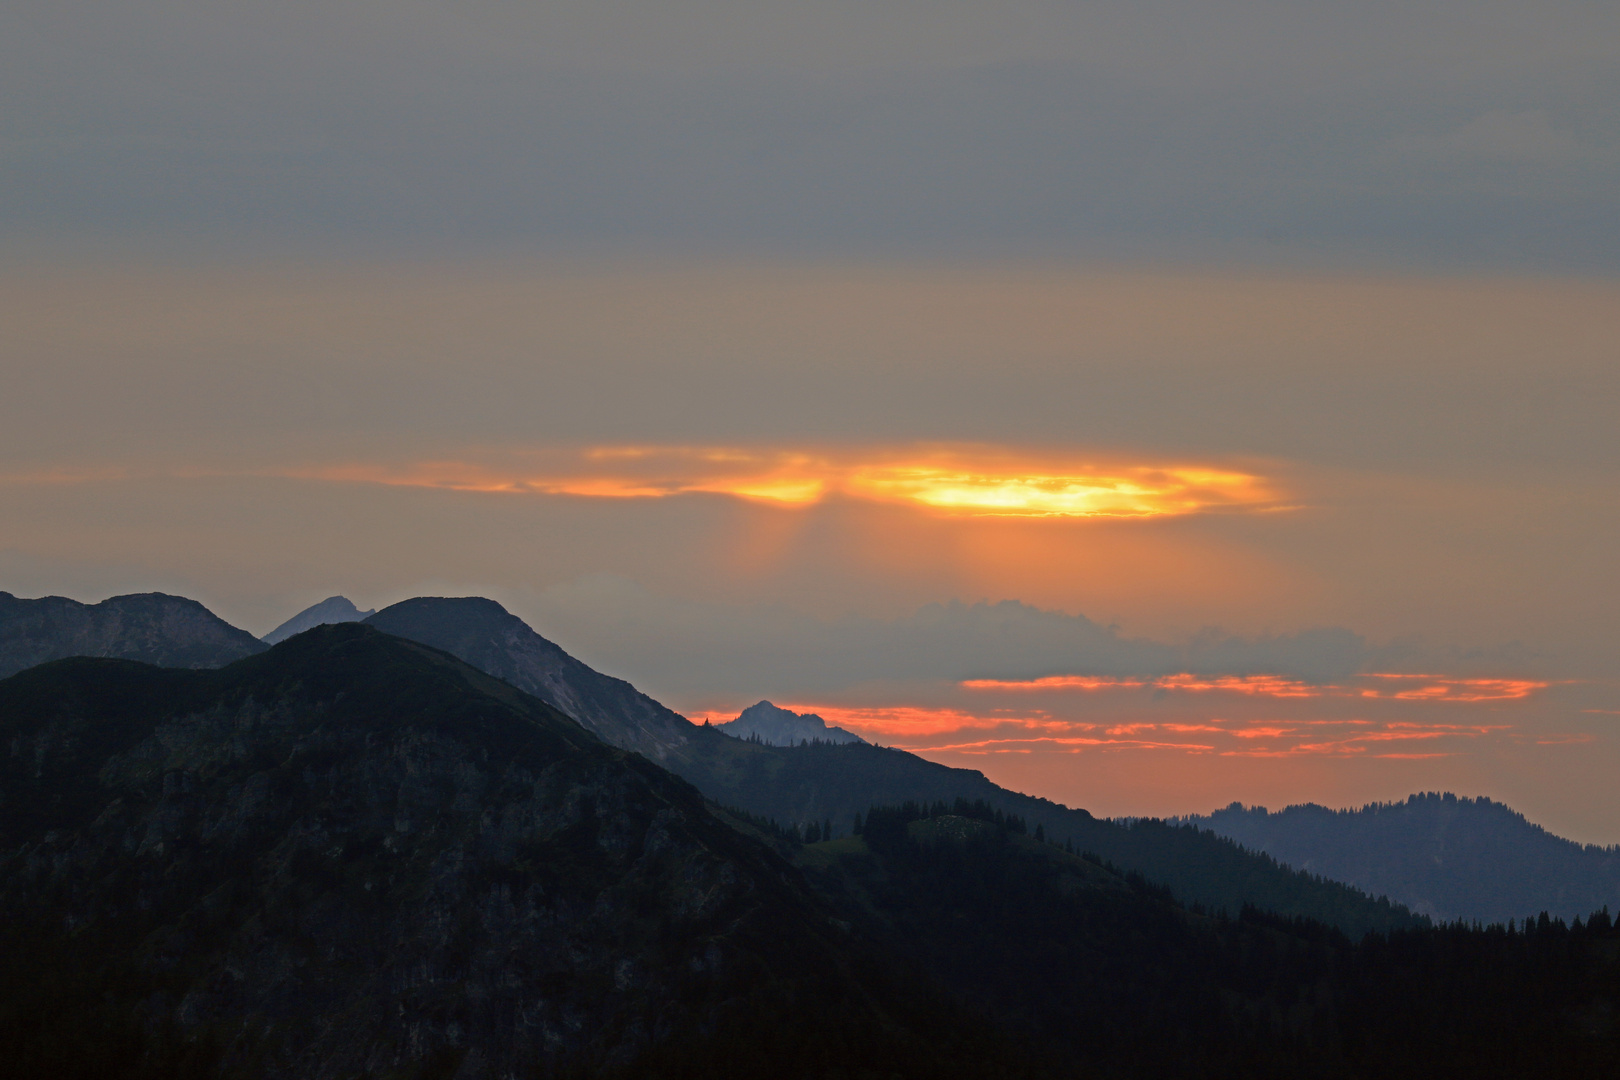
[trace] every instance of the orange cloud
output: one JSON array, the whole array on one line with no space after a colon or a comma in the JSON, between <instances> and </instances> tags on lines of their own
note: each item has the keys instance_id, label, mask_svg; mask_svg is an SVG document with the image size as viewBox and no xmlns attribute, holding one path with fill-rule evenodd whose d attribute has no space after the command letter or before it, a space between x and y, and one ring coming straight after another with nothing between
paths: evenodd
<instances>
[{"instance_id":1,"label":"orange cloud","mask_svg":"<svg viewBox=\"0 0 1620 1080\"><path fill-rule=\"evenodd\" d=\"M1204 468L1122 468L1104 471L1071 466L1051 473L1032 465L969 461L949 464L911 463L856 467L844 482L846 492L879 501L912 502L937 509L984 515L1040 517L1145 517L1194 513L1215 508L1270 503L1275 497L1258 477Z\"/></svg>"},{"instance_id":2,"label":"orange cloud","mask_svg":"<svg viewBox=\"0 0 1620 1080\"><path fill-rule=\"evenodd\" d=\"M877 736L916 736L1011 725L1027 729L1066 730L1076 726L1040 713L1032 715L980 715L949 708L913 707L907 706L860 708L807 704L789 704L781 706L792 711L820 715L829 725Z\"/></svg>"},{"instance_id":3,"label":"orange cloud","mask_svg":"<svg viewBox=\"0 0 1620 1080\"><path fill-rule=\"evenodd\" d=\"M994 446L855 449L826 454L796 450L679 446L606 446L579 450L495 455L505 460L416 462L400 465L358 464L315 465L282 473L302 478L492 493L564 495L594 498L660 498L686 494L718 494L785 505L809 505L834 494L872 501L923 507L939 513L979 516L1078 518L1140 518L1228 510L1278 509L1280 496L1269 481L1248 473L1202 465L1098 464L1065 456L1033 456Z\"/></svg>"},{"instance_id":4,"label":"orange cloud","mask_svg":"<svg viewBox=\"0 0 1620 1080\"><path fill-rule=\"evenodd\" d=\"M821 715L828 723L925 756L934 753L971 755L1148 751L1239 758L1363 758L1416 759L1456 755L1467 742L1510 734L1509 725L1381 721L1359 717L1344 719L1307 718L1261 723L1212 718L1206 723L1143 721L1100 723L1068 720L1041 713L972 712L950 707L894 706L864 708L796 702L786 708ZM1443 745L1421 751L1409 748L1412 743Z\"/></svg>"},{"instance_id":5,"label":"orange cloud","mask_svg":"<svg viewBox=\"0 0 1620 1080\"><path fill-rule=\"evenodd\" d=\"M1284 699L1347 698L1468 703L1521 700L1551 685L1544 681L1517 679L1469 679L1420 674L1372 673L1356 676L1353 684L1316 684L1274 675L1208 677L1184 673L1150 678L1121 678L1090 676L1053 676L1024 680L975 679L959 683L965 689L980 691L1100 691L1147 688L1194 693L1228 693ZM1383 680L1369 685L1357 685L1366 680Z\"/></svg>"},{"instance_id":6,"label":"orange cloud","mask_svg":"<svg viewBox=\"0 0 1620 1080\"><path fill-rule=\"evenodd\" d=\"M1048 736L1011 739L988 739L969 742L924 746L910 746L905 748L921 755L931 752L981 753L1033 753L1045 749L1061 752L1076 753L1086 749L1113 750L1131 749L1174 750L1196 753L1204 753L1215 749L1213 745L1120 738L1108 738L1081 736L1062 737Z\"/></svg>"},{"instance_id":7,"label":"orange cloud","mask_svg":"<svg viewBox=\"0 0 1620 1080\"><path fill-rule=\"evenodd\" d=\"M1452 738L1468 739L1497 734L1511 730L1507 725L1440 725L1398 722L1385 725L1378 729L1354 731L1341 738L1279 746L1275 745L1251 749L1235 748L1222 751L1223 756L1273 757L1316 756L1361 756L1396 759L1412 759L1451 756L1457 751L1416 752L1387 750L1377 753L1368 752L1379 744L1392 742L1429 741ZM1285 739L1296 734L1299 728L1252 728L1232 733L1241 737ZM1366 726L1367 721L1319 721L1306 723L1330 727L1343 725Z\"/></svg>"}]
</instances>

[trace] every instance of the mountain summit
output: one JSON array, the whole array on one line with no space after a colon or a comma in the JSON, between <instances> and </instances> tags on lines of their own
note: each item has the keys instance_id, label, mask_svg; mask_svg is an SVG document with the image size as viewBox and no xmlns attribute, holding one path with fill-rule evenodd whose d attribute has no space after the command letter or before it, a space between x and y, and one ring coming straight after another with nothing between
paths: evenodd
<instances>
[{"instance_id":1,"label":"mountain summit","mask_svg":"<svg viewBox=\"0 0 1620 1080\"><path fill-rule=\"evenodd\" d=\"M116 657L169 667L214 668L263 651L266 645L247 632L230 625L193 599L159 593L119 595L91 606L59 595L27 600L0 591L0 678L48 661L74 656Z\"/></svg>"},{"instance_id":2,"label":"mountain summit","mask_svg":"<svg viewBox=\"0 0 1620 1080\"><path fill-rule=\"evenodd\" d=\"M696 728L689 721L641 692L627 682L597 672L539 634L495 601L483 598L419 597L393 605L365 619L366 624L388 633L438 648L541 699L571 717L607 743L638 752L667 766L669 757L686 746Z\"/></svg>"},{"instance_id":3,"label":"mountain summit","mask_svg":"<svg viewBox=\"0 0 1620 1080\"><path fill-rule=\"evenodd\" d=\"M260 639L267 644L273 645L316 626L362 621L373 614L375 610L361 611L344 596L332 596L298 613Z\"/></svg>"},{"instance_id":4,"label":"mountain summit","mask_svg":"<svg viewBox=\"0 0 1620 1080\"><path fill-rule=\"evenodd\" d=\"M745 739L755 737L767 744L781 746L796 746L806 742L848 743L866 741L842 728L830 727L821 716L811 713L798 713L777 706L766 699L746 708L735 720L712 726L726 734Z\"/></svg>"}]
</instances>

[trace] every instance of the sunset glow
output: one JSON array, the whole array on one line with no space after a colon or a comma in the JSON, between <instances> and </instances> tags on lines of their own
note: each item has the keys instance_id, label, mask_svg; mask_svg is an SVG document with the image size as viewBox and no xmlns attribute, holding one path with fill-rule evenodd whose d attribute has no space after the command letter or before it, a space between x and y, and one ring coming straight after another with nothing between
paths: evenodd
<instances>
[{"instance_id":1,"label":"sunset glow","mask_svg":"<svg viewBox=\"0 0 1620 1080\"><path fill-rule=\"evenodd\" d=\"M1221 757L1343 757L1409 759L1452 756L1481 740L1518 739L1512 725L1375 719L1307 717L1259 722L1235 718L1212 717L1198 722L1167 720L1116 722L1065 719L1039 711L975 713L952 707L849 707L800 702L785 708L821 716L828 724L856 732L869 740L923 754L1014 754L1149 751Z\"/></svg>"},{"instance_id":2,"label":"sunset glow","mask_svg":"<svg viewBox=\"0 0 1620 1080\"><path fill-rule=\"evenodd\" d=\"M1051 676L1027 680L976 679L961 682L963 688L981 691L1097 691L1146 688L1193 693L1225 693L1287 699L1346 698L1469 703L1522 700L1552 684L1540 680L1456 678L1424 674L1372 673L1357 676L1348 684L1318 684L1274 675L1206 676L1182 673L1148 678L1088 676Z\"/></svg>"},{"instance_id":3,"label":"sunset glow","mask_svg":"<svg viewBox=\"0 0 1620 1080\"><path fill-rule=\"evenodd\" d=\"M879 448L831 455L792 450L753 450L718 447L605 447L579 451L510 455L506 461L435 461L398 465L358 464L309 466L286 473L303 478L491 493L557 495L593 498L657 498L695 494L716 494L789 506L813 504L835 494L863 500L917 506L940 513L973 516L1081 518L1144 518L1226 510L1279 509L1279 493L1265 480L1249 473L1206 467L1119 465L1104 468L1074 461L1025 459L1003 447L902 450Z\"/></svg>"},{"instance_id":4,"label":"sunset glow","mask_svg":"<svg viewBox=\"0 0 1620 1080\"><path fill-rule=\"evenodd\" d=\"M1145 517L1198 512L1220 506L1250 505L1266 502L1272 497L1258 478L1246 474L1202 469L1123 469L1114 474L1050 474L1000 471L972 471L927 465L902 465L857 469L848 479L846 491L865 497L885 501L912 502L943 510L986 515L1041 517Z\"/></svg>"}]
</instances>

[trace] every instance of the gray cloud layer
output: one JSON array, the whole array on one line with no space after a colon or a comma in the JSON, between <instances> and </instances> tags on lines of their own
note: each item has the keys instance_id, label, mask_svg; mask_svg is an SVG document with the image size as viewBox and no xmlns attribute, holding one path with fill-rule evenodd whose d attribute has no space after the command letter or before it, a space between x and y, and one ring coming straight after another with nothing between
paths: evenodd
<instances>
[{"instance_id":1,"label":"gray cloud layer","mask_svg":"<svg viewBox=\"0 0 1620 1080\"><path fill-rule=\"evenodd\" d=\"M678 700L718 693L740 698L837 693L867 681L926 682L980 678L1023 679L1062 674L1136 677L1188 672L1210 675L1275 674L1317 682L1342 679L1397 651L1374 648L1359 635L1340 628L1316 628L1288 634L1245 637L1210 628L1179 644L1132 637L1082 616L1050 611L1017 601L927 604L909 616L891 619L856 616L822 620L781 607L714 604L654 596L625 578L600 574L512 601L516 610L534 620L537 628L587 657L603 657Z\"/></svg>"},{"instance_id":2,"label":"gray cloud layer","mask_svg":"<svg viewBox=\"0 0 1620 1080\"><path fill-rule=\"evenodd\" d=\"M1611 197L1620 176L1620 12L1609 4L1422 3L1381 10L1353 3L941 4L907 0L854 4L408 2L275 5L170 0L121 10L75 2L0 14L0 234L14 239L112 235L229 240L694 245L812 250L1022 250L1141 255L1247 251L1566 267L1620 267L1620 232Z\"/></svg>"}]
</instances>

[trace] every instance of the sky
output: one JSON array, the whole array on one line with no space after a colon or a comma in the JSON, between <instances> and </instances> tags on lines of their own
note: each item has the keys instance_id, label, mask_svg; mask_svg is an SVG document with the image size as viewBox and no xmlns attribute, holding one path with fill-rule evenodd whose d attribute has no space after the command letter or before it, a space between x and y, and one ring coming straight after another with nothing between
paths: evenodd
<instances>
[{"instance_id":1,"label":"sky","mask_svg":"<svg viewBox=\"0 0 1620 1080\"><path fill-rule=\"evenodd\" d=\"M1620 437L1620 213L1620 10L1603 3L831 3L231 3L162 0L123 12L68 1L0 12L0 590L87 600L149 588L191 595L256 634L335 592L370 608L422 593L493 596L568 650L695 718L727 719L762 697L1027 791L1110 815L1202 813L1227 803L1357 805L1431 789L1494 797L1576 840L1620 843Z\"/></svg>"}]
</instances>

